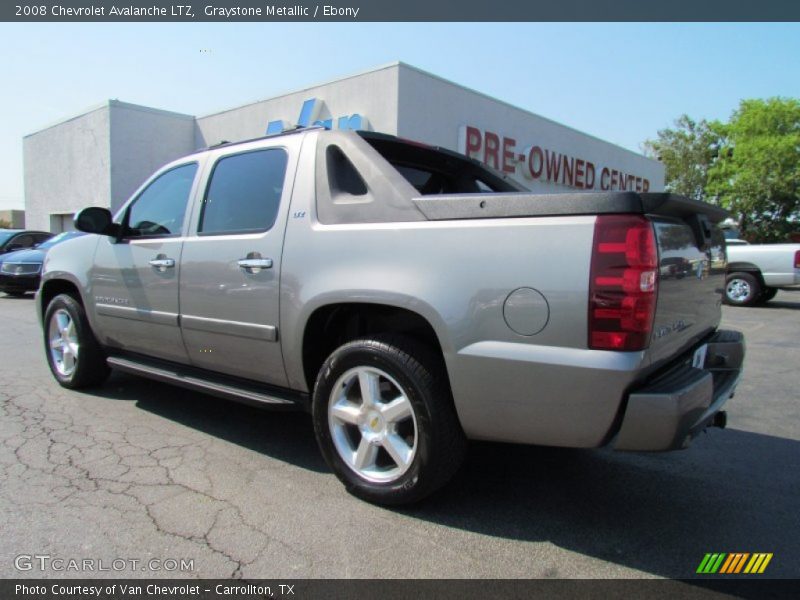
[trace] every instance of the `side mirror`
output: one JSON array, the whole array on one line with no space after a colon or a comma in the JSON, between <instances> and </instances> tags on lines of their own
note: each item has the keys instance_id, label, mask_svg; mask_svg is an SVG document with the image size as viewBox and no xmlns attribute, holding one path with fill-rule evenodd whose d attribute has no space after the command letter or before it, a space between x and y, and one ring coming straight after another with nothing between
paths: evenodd
<instances>
[{"instance_id":1,"label":"side mirror","mask_svg":"<svg viewBox=\"0 0 800 600\"><path fill-rule=\"evenodd\" d=\"M76 229L83 232L116 237L119 231L120 225L113 223L111 212L108 209L100 207L88 207L77 212L74 217L74 223Z\"/></svg>"}]
</instances>

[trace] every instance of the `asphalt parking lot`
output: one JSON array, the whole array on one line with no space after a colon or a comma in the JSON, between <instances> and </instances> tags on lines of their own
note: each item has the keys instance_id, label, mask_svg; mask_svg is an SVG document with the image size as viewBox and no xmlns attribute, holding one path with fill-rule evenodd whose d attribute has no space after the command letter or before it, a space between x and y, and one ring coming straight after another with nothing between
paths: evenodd
<instances>
[{"instance_id":1,"label":"asphalt parking lot","mask_svg":"<svg viewBox=\"0 0 800 600\"><path fill-rule=\"evenodd\" d=\"M724 326L744 331L748 346L745 376L728 408L728 429L710 431L684 452L650 455L483 444L472 444L467 464L455 482L431 500L413 509L391 510L371 506L348 495L327 468L316 448L310 418L305 414L267 412L121 374L114 374L104 387L90 393L68 391L56 385L47 368L32 298L0 297L0 526L0 577L138 576L147 560L191 559L192 569L148 573L158 576L285 578L315 577L528 578L551 577L691 577L706 552L774 552L766 576L800 577L800 293L782 292L764 308L724 308ZM47 555L53 558L141 561L135 570L93 572L17 570L14 559L20 555Z\"/></svg>"}]
</instances>

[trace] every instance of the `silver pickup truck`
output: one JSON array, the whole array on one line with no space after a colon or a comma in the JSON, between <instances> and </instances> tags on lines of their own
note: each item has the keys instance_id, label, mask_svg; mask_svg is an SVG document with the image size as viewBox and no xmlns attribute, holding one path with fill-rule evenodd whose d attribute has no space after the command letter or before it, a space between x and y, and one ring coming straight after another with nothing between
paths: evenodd
<instances>
[{"instance_id":1,"label":"silver pickup truck","mask_svg":"<svg viewBox=\"0 0 800 600\"><path fill-rule=\"evenodd\" d=\"M463 460L467 439L586 448L610 445L619 450L660 451L682 448L708 425L725 425L724 403L732 396L741 373L745 345L741 333L718 330L725 277L724 241L716 225L726 214L715 207L672 195L625 193L535 195L463 155L381 134L307 129L199 151L161 168L113 217L108 210L91 206L75 215L78 229L92 234L58 245L48 254L37 299L49 367L61 386L76 388L102 383L110 368L257 405L299 407L311 411L319 447L328 463L350 492L375 503L397 504L419 500L448 482Z\"/></svg>"}]
</instances>

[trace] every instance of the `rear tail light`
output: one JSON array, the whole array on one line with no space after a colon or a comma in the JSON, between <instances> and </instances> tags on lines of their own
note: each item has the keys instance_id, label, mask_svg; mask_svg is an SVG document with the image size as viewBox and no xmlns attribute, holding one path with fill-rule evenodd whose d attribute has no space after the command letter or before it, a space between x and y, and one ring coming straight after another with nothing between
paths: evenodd
<instances>
[{"instance_id":1,"label":"rear tail light","mask_svg":"<svg viewBox=\"0 0 800 600\"><path fill-rule=\"evenodd\" d=\"M800 250L799 250L795 252L794 261L794 268L796 268L800 269Z\"/></svg>"},{"instance_id":2,"label":"rear tail light","mask_svg":"<svg viewBox=\"0 0 800 600\"><path fill-rule=\"evenodd\" d=\"M652 330L657 296L657 247L652 225L645 217L637 215L600 215L595 225L589 292L589 349L635 351L647 348Z\"/></svg>"}]
</instances>

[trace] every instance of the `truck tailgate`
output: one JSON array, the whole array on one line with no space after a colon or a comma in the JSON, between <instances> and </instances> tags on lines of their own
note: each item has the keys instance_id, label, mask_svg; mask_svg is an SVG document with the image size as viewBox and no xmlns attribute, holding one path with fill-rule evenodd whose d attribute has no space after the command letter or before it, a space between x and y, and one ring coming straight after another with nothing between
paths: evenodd
<instances>
[{"instance_id":1,"label":"truck tailgate","mask_svg":"<svg viewBox=\"0 0 800 600\"><path fill-rule=\"evenodd\" d=\"M722 232L712 223L708 223L712 233L705 241L699 240L689 223L682 218L650 215L655 230L659 256L658 295L651 341L648 356L653 365L668 359L704 337L718 326L721 318L721 304L725 278L725 253Z\"/></svg>"}]
</instances>

